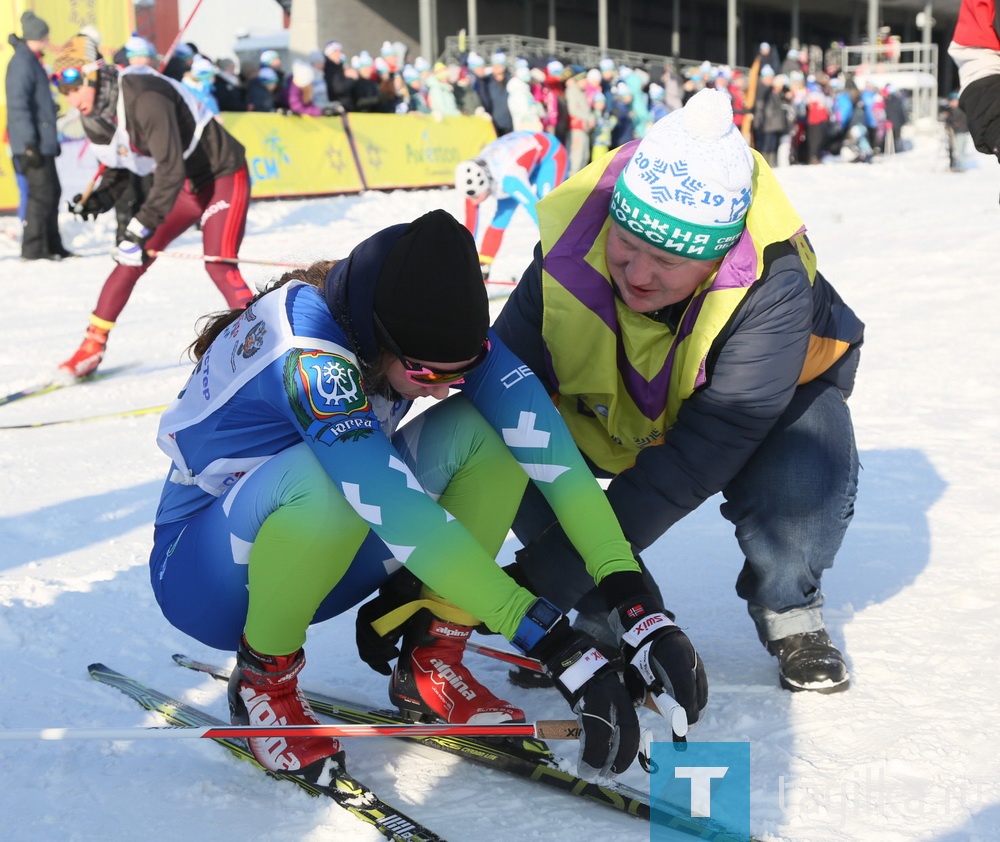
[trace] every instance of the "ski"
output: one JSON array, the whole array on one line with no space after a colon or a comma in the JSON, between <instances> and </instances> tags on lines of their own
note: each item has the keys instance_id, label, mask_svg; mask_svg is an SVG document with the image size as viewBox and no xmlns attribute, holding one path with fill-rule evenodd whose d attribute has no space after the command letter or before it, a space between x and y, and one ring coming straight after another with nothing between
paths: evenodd
<instances>
[{"instance_id":1,"label":"ski","mask_svg":"<svg viewBox=\"0 0 1000 842\"><path fill-rule=\"evenodd\" d=\"M240 759L247 760L272 777L293 782L312 795L328 797L359 819L376 828L385 838L399 842L445 842L441 837L383 801L364 785L345 772L338 772L330 784L312 783L293 775L267 770L257 763L244 740L229 738L214 739ZM143 708L160 714L171 724L181 726L212 727L225 726L229 724L192 705L172 698L135 679L124 675L102 664L96 663L88 667L89 674L96 680L119 690L140 704Z\"/></svg>"},{"instance_id":2,"label":"ski","mask_svg":"<svg viewBox=\"0 0 1000 842\"><path fill-rule=\"evenodd\" d=\"M162 412L166 409L167 405L116 411L88 416L8 425L0 425L0 430L28 429L114 418L123 418L143 416L149 414L154 414Z\"/></svg>"},{"instance_id":3,"label":"ski","mask_svg":"<svg viewBox=\"0 0 1000 842\"><path fill-rule=\"evenodd\" d=\"M139 363L131 363L104 369L78 379L72 382L64 382L49 381L24 388L0 397L0 407L22 399L44 395L67 387L90 383L111 377L136 367Z\"/></svg>"},{"instance_id":4,"label":"ski","mask_svg":"<svg viewBox=\"0 0 1000 842\"><path fill-rule=\"evenodd\" d=\"M485 738L442 736L399 736L460 757L478 762L490 768L535 781L646 820L651 820L650 795L624 784L600 785L561 770L559 760L542 740L527 738ZM410 721L396 711L384 710L369 710L322 693L302 688L314 712L349 723L399 724ZM737 842L737 838L729 828L693 822L684 809L657 799L653 818L658 827L665 827L680 834L711 842ZM196 660L183 654L174 654L173 659L180 666L210 675L221 681L228 681L230 669ZM760 842L752 836L747 842Z\"/></svg>"}]
</instances>

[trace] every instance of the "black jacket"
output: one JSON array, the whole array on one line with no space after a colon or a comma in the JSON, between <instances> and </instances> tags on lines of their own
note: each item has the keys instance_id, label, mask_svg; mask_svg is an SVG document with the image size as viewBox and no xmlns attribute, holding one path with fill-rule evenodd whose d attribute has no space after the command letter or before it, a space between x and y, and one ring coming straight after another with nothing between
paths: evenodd
<instances>
[{"instance_id":1,"label":"black jacket","mask_svg":"<svg viewBox=\"0 0 1000 842\"><path fill-rule=\"evenodd\" d=\"M171 210L186 181L190 181L192 190L196 192L215 179L235 173L246 166L244 147L215 120L210 120L204 127L199 143L188 158L182 156L192 140L196 126L194 115L181 95L170 82L157 75L127 75L119 78L117 95L124 97L126 122L131 144L140 153L157 161L152 186L136 217L147 228L153 229L160 225ZM95 129L93 121L84 119L84 127L93 142L106 142ZM114 110L109 103L104 116L113 119Z\"/></svg>"},{"instance_id":2,"label":"black jacket","mask_svg":"<svg viewBox=\"0 0 1000 842\"><path fill-rule=\"evenodd\" d=\"M61 153L56 126L57 114L48 78L42 64L24 41L12 34L7 41L15 50L7 68L5 83L7 107L7 127L12 155L23 155L29 145L36 145L41 155L56 157Z\"/></svg>"}]
</instances>

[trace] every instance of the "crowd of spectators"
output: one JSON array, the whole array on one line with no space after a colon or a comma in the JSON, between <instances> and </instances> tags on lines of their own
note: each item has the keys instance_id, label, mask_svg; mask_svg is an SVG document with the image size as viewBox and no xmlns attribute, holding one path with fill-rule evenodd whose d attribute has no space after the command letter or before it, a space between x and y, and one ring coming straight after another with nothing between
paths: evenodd
<instances>
[{"instance_id":1,"label":"crowd of spectators","mask_svg":"<svg viewBox=\"0 0 1000 842\"><path fill-rule=\"evenodd\" d=\"M907 101L893 86L859 85L836 65L810 66L808 51L789 49L783 58L769 44L761 43L749 73L707 62L679 73L670 65L654 69L622 66L606 56L593 68L544 57L514 57L498 51L487 58L471 50L455 63L432 63L420 56L408 62L406 45L385 41L376 55L364 50L348 59L340 42L332 41L286 69L277 51L265 50L256 65L248 61L238 74L231 59L214 63L214 94L220 111L258 111L319 116L350 112L417 113L437 116L476 115L491 120L498 136L514 130L545 131L555 135L569 150L571 174L608 149L644 136L650 125L665 114L680 107L697 91L709 86L726 92L733 100L734 118L749 142L773 165L814 164L833 156L852 161L867 161L880 152L901 150L900 131L907 118ZM195 72L199 57L190 49L189 67L178 66L182 80L206 79Z\"/></svg>"}]
</instances>

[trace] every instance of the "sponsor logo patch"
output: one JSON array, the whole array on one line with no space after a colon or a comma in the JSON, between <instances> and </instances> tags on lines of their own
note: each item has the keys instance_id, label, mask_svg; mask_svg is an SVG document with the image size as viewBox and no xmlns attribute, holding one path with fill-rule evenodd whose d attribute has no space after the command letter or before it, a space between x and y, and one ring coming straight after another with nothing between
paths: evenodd
<instances>
[{"instance_id":1,"label":"sponsor logo patch","mask_svg":"<svg viewBox=\"0 0 1000 842\"><path fill-rule=\"evenodd\" d=\"M286 389L294 411L311 438L328 443L344 438L357 439L371 434L379 425L363 387L360 371L352 361L338 354L313 351L297 351L290 355L285 368Z\"/></svg>"}]
</instances>

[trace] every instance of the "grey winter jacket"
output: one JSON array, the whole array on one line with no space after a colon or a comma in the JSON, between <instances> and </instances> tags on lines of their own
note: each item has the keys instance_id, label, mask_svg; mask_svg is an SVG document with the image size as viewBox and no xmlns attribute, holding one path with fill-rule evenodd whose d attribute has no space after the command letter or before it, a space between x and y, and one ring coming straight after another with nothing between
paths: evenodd
<instances>
[{"instance_id":1,"label":"grey winter jacket","mask_svg":"<svg viewBox=\"0 0 1000 842\"><path fill-rule=\"evenodd\" d=\"M7 127L12 155L23 155L29 145L36 145L41 155L56 157L61 152L56 125L57 114L48 77L40 61L23 40L12 34L7 41L14 49L14 54L8 65L5 82L7 109Z\"/></svg>"}]
</instances>

